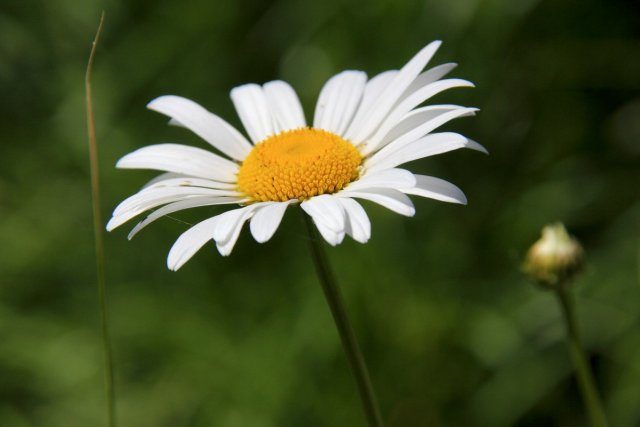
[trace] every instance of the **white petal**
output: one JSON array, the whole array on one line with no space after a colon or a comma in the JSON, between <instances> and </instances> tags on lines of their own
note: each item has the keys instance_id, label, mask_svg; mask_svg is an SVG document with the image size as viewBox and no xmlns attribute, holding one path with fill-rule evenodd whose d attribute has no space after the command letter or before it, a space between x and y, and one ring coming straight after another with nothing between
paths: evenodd
<instances>
[{"instance_id":1,"label":"white petal","mask_svg":"<svg viewBox=\"0 0 640 427\"><path fill-rule=\"evenodd\" d=\"M433 130L438 126L442 124L441 120L450 115L462 114L461 117L474 116L478 109L449 104L437 104L414 109L404 116L399 123L394 126L391 130L382 140L383 146L409 134L414 136L418 130L427 132L417 136L416 139L425 135Z\"/></svg>"},{"instance_id":2,"label":"white petal","mask_svg":"<svg viewBox=\"0 0 640 427\"><path fill-rule=\"evenodd\" d=\"M143 188L144 189L170 187L198 187L233 191L237 188L237 184L233 183L226 183L205 179L186 176L182 176L175 174L171 174L165 179L155 179L146 184Z\"/></svg>"},{"instance_id":3,"label":"white petal","mask_svg":"<svg viewBox=\"0 0 640 427\"><path fill-rule=\"evenodd\" d=\"M145 227L160 218L175 212L197 207L209 206L225 204L240 204L246 201L246 199L239 198L221 197L210 196L206 197L200 197L192 198L168 204L156 210L150 214L142 221L137 224L129 233L128 238L130 240Z\"/></svg>"},{"instance_id":4,"label":"white petal","mask_svg":"<svg viewBox=\"0 0 640 427\"><path fill-rule=\"evenodd\" d=\"M259 209L264 203L255 203L240 209L241 213L240 215L230 215L234 220L229 234L223 240L216 240L216 246L219 252L223 256L228 256L231 252L237 241L243 226L246 221L252 216L256 209ZM218 223L214 232L214 235L221 225L222 224Z\"/></svg>"},{"instance_id":5,"label":"white petal","mask_svg":"<svg viewBox=\"0 0 640 427\"><path fill-rule=\"evenodd\" d=\"M219 215L219 219L214 232L213 237L216 242L223 242L227 241L237 227L238 222L242 220L248 212L253 211L257 205L250 205L240 209L232 210ZM246 217L243 221L246 221Z\"/></svg>"},{"instance_id":6,"label":"white petal","mask_svg":"<svg viewBox=\"0 0 640 427\"><path fill-rule=\"evenodd\" d=\"M174 198L183 198L193 196L215 196L238 197L242 196L240 192L235 191L197 187L146 187L123 201L114 209L114 214L117 215L142 205L149 204L155 204L157 199Z\"/></svg>"},{"instance_id":7,"label":"white petal","mask_svg":"<svg viewBox=\"0 0 640 427\"><path fill-rule=\"evenodd\" d=\"M346 139L351 140L355 132L359 127L361 122L364 118L369 109L378 99L381 94L396 76L398 72L397 70L390 70L381 73L375 76L366 83L361 101L356 113L345 134Z\"/></svg>"},{"instance_id":8,"label":"white petal","mask_svg":"<svg viewBox=\"0 0 640 427\"><path fill-rule=\"evenodd\" d=\"M369 239L371 235L371 223L365 211L359 203L350 198L337 198L344 207L347 219L346 226L346 233L350 235L355 240L361 243L366 243Z\"/></svg>"},{"instance_id":9,"label":"white petal","mask_svg":"<svg viewBox=\"0 0 640 427\"><path fill-rule=\"evenodd\" d=\"M256 84L247 84L232 89L230 95L237 112L246 130L254 144L261 141L274 134L273 119L269 108L269 104L262 88Z\"/></svg>"},{"instance_id":10,"label":"white petal","mask_svg":"<svg viewBox=\"0 0 640 427\"><path fill-rule=\"evenodd\" d=\"M413 109L433 96L447 89L458 87L474 87L473 83L460 79L448 79L435 82L423 87L405 98L395 105L392 110L382 122L374 135L370 136L366 141L373 141L377 143Z\"/></svg>"},{"instance_id":11,"label":"white petal","mask_svg":"<svg viewBox=\"0 0 640 427\"><path fill-rule=\"evenodd\" d=\"M458 107L452 109L447 106L429 106L414 110L409 113L383 138L373 139L366 142L360 150L362 155L365 156L375 151L388 149L395 150L424 136L453 119L466 116L474 115L477 109L471 108Z\"/></svg>"},{"instance_id":12,"label":"white petal","mask_svg":"<svg viewBox=\"0 0 640 427\"><path fill-rule=\"evenodd\" d=\"M405 98L412 93L425 86L429 84L439 80L447 74L458 65L454 63L446 63L432 68L420 74L408 87L400 98L401 99Z\"/></svg>"},{"instance_id":13,"label":"white petal","mask_svg":"<svg viewBox=\"0 0 640 427\"><path fill-rule=\"evenodd\" d=\"M288 201L286 202L278 202L266 204L258 210L253 216L250 223L250 229L253 236L258 243L263 243L269 240L274 234L280 224L287 207L294 201Z\"/></svg>"},{"instance_id":14,"label":"white petal","mask_svg":"<svg viewBox=\"0 0 640 427\"><path fill-rule=\"evenodd\" d=\"M353 141L356 142L364 141L382 122L398 99L415 79L433 56L442 42L434 41L425 47L419 52L403 67L380 95L377 101L369 108L358 129L354 130Z\"/></svg>"},{"instance_id":15,"label":"white petal","mask_svg":"<svg viewBox=\"0 0 640 427\"><path fill-rule=\"evenodd\" d=\"M298 128L305 127L306 123L302 107L298 97L294 89L287 83L283 81L272 81L263 85L264 92L277 127L276 131L284 131Z\"/></svg>"},{"instance_id":16,"label":"white petal","mask_svg":"<svg viewBox=\"0 0 640 427\"><path fill-rule=\"evenodd\" d=\"M301 203L301 208L317 221L321 222L333 231L338 232L344 231L345 223L345 216L343 206L331 195L325 194L323 195L316 196Z\"/></svg>"},{"instance_id":17,"label":"white petal","mask_svg":"<svg viewBox=\"0 0 640 427\"><path fill-rule=\"evenodd\" d=\"M166 115L172 119L172 123L176 123L190 130L196 134L223 153L234 159L241 161L247 156L252 147L245 137L232 126L222 119L191 100L177 96L167 95L155 99L148 104L148 108Z\"/></svg>"},{"instance_id":18,"label":"white petal","mask_svg":"<svg viewBox=\"0 0 640 427\"><path fill-rule=\"evenodd\" d=\"M214 232L219 216L216 216L203 221L192 227L182 234L173 245L169 253L167 260L167 265L170 270L176 271L190 259L207 241L212 240Z\"/></svg>"},{"instance_id":19,"label":"white petal","mask_svg":"<svg viewBox=\"0 0 640 427\"><path fill-rule=\"evenodd\" d=\"M313 218L314 223L318 229L321 235L331 246L335 246L339 244L343 241L345 235L344 231L337 232L333 230L324 223L321 219L317 218Z\"/></svg>"},{"instance_id":20,"label":"white petal","mask_svg":"<svg viewBox=\"0 0 640 427\"><path fill-rule=\"evenodd\" d=\"M405 216L413 216L415 213L415 209L410 199L400 191L391 189L372 188L367 190L350 191L344 190L336 194L338 197L357 198L368 200L381 205L395 212Z\"/></svg>"},{"instance_id":21,"label":"white petal","mask_svg":"<svg viewBox=\"0 0 640 427\"><path fill-rule=\"evenodd\" d=\"M467 137L469 145L466 147L481 152L488 155L489 153L487 149L476 141L468 138Z\"/></svg>"},{"instance_id":22,"label":"white petal","mask_svg":"<svg viewBox=\"0 0 640 427\"><path fill-rule=\"evenodd\" d=\"M238 170L238 165L211 152L195 147L176 144L158 144L141 148L122 157L116 164L117 168L133 169L151 169L177 173L225 182L236 182L236 174Z\"/></svg>"},{"instance_id":23,"label":"white petal","mask_svg":"<svg viewBox=\"0 0 640 427\"><path fill-rule=\"evenodd\" d=\"M364 174L364 176L353 182L348 185L344 190L355 191L365 188L391 188L395 189L404 188L411 188L415 186L416 180L412 173L403 169L387 169L383 170Z\"/></svg>"},{"instance_id":24,"label":"white petal","mask_svg":"<svg viewBox=\"0 0 640 427\"><path fill-rule=\"evenodd\" d=\"M467 204L467 199L463 192L456 186L444 180L434 177L419 175L415 175L417 181L415 187L403 190L400 190L407 194L415 195L452 203Z\"/></svg>"},{"instance_id":25,"label":"white petal","mask_svg":"<svg viewBox=\"0 0 640 427\"><path fill-rule=\"evenodd\" d=\"M145 188L153 185L159 182L170 179L181 178L189 178L190 176L184 174L178 173L169 172L165 172L153 178L146 183L142 188Z\"/></svg>"},{"instance_id":26,"label":"white petal","mask_svg":"<svg viewBox=\"0 0 640 427\"><path fill-rule=\"evenodd\" d=\"M131 196L118 205L114 211L113 215L107 225L107 230L110 231L121 225L140 214L146 211L166 204L198 197L224 197L234 202L243 199L235 193L231 194L227 191L210 189L183 187L180 188L162 188L158 189L144 190Z\"/></svg>"},{"instance_id":27,"label":"white petal","mask_svg":"<svg viewBox=\"0 0 640 427\"><path fill-rule=\"evenodd\" d=\"M322 89L317 102L313 124L315 128L323 129L339 135L343 135L353 116L360 102L366 83L366 73L359 71L345 71L336 75L329 79Z\"/></svg>"},{"instance_id":28,"label":"white petal","mask_svg":"<svg viewBox=\"0 0 640 427\"><path fill-rule=\"evenodd\" d=\"M427 157L462 148L469 148L487 153L481 145L459 134L447 132L443 133L430 134L424 137L404 146L397 150L383 153L381 151L365 161L365 169L370 172L391 168L395 167L408 162L422 158Z\"/></svg>"}]
</instances>

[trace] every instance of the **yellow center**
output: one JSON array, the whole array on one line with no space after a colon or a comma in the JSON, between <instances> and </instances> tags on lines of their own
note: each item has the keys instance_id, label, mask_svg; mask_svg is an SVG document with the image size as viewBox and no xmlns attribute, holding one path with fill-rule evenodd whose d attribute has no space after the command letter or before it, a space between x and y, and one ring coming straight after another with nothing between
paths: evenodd
<instances>
[{"instance_id":1,"label":"yellow center","mask_svg":"<svg viewBox=\"0 0 640 427\"><path fill-rule=\"evenodd\" d=\"M317 195L336 192L358 177L362 158L357 149L351 144L339 136L323 130L308 128L300 128L279 133L258 143L244 160L238 173L238 189L255 201L285 201L295 199L303 200Z\"/></svg>"}]
</instances>

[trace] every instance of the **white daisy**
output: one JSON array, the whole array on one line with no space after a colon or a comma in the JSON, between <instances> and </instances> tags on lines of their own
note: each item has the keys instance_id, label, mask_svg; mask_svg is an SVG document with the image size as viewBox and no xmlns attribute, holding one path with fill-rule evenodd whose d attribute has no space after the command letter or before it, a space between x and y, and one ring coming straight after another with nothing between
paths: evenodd
<instances>
[{"instance_id":1,"label":"white daisy","mask_svg":"<svg viewBox=\"0 0 640 427\"><path fill-rule=\"evenodd\" d=\"M170 250L167 262L170 269L177 270L207 242L213 240L222 255L230 255L245 222L250 221L251 234L260 243L268 241L274 235L288 206L299 205L309 215L326 241L333 246L341 243L346 233L361 244L367 242L371 234L371 225L366 213L356 199L369 200L402 215L413 216L416 211L408 195L422 196L442 201L465 204L466 198L459 188L439 178L415 174L397 167L411 161L461 148L469 148L486 152L481 145L459 134L450 132L431 133L437 128L455 118L474 115L477 109L453 105L419 106L433 96L449 88L474 86L471 82L460 79L442 79L456 64L443 64L421 72L442 43L436 40L418 52L402 69L383 72L370 79L361 71L344 71L330 78L321 90L316 107L312 127L307 124L299 99L291 86L283 81L272 81L263 85L245 84L231 90L231 98L250 140L221 118L191 100L171 95L159 97L148 104L148 108L170 117L170 123L189 129L217 149L219 154L198 148L170 143L147 146L128 154L118 161L117 168L151 169L165 172L116 207L106 229L111 230L146 211L157 208L131 231L129 238L160 217L189 208L217 205L237 205L241 206L198 223L181 235Z\"/></svg>"}]
</instances>

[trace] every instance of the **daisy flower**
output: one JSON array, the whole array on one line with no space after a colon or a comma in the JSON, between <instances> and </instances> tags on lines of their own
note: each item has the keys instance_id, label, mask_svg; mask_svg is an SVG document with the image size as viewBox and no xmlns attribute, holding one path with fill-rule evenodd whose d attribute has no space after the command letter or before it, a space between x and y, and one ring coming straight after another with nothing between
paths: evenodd
<instances>
[{"instance_id":1,"label":"daisy flower","mask_svg":"<svg viewBox=\"0 0 640 427\"><path fill-rule=\"evenodd\" d=\"M440 40L423 47L402 69L382 72L369 80L363 71L344 71L330 78L321 90L315 110L312 125L307 124L300 102L293 88L284 81L272 81L262 85L246 84L232 89L230 96L249 139L224 120L191 100L171 95L159 97L148 104L148 108L168 116L171 124L187 128L210 144L217 152L173 143L165 143L143 147L121 158L116 167L130 169L151 169L165 172L116 207L106 229L112 230L148 210L156 209L130 231L129 238L157 219L184 209L217 205L231 205L237 207L195 225L181 235L170 250L167 262L169 269L178 270L207 242L213 240L222 256L230 254L247 220L252 236L260 243L268 241L275 233L288 207L299 205L310 217L324 239L333 246L341 243L347 234L360 243L367 242L371 234L371 224L363 208L357 200L369 200L403 216L414 216L415 209L408 195L421 196L447 202L466 204L466 198L459 188L439 178L416 174L398 167L411 161L461 148L469 148L486 152L479 144L457 133L432 131L455 118L473 115L478 109L446 104L421 106L426 100L447 89L458 87L474 87L471 82L456 78L442 79L456 64L448 63L422 71L440 46Z\"/></svg>"}]
</instances>

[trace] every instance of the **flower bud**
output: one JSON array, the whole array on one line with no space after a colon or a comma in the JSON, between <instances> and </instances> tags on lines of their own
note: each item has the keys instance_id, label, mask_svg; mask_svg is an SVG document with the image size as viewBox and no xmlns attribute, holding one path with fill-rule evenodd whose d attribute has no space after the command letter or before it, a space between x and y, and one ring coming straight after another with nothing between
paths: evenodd
<instances>
[{"instance_id":1,"label":"flower bud","mask_svg":"<svg viewBox=\"0 0 640 427\"><path fill-rule=\"evenodd\" d=\"M557 223L543 227L542 237L532 245L527 254L523 267L523 271L541 285L550 288L557 288L566 285L582 267L584 251L581 245L574 237L569 235L563 224Z\"/></svg>"}]
</instances>

